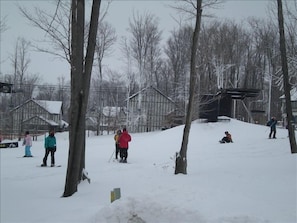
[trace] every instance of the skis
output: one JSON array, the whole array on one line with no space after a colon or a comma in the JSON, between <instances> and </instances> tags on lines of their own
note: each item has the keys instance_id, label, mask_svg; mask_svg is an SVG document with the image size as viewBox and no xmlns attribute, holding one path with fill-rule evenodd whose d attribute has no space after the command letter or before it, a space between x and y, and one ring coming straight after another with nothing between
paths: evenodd
<instances>
[{"instance_id":1,"label":"skis","mask_svg":"<svg viewBox=\"0 0 297 223\"><path fill-rule=\"evenodd\" d=\"M220 140L219 139L219 143L223 144L228 143L226 144L232 143L234 142L228 142Z\"/></svg>"},{"instance_id":2,"label":"skis","mask_svg":"<svg viewBox=\"0 0 297 223\"><path fill-rule=\"evenodd\" d=\"M125 161L124 161L120 159L113 159L112 161L116 163L126 163L127 164L129 162Z\"/></svg>"},{"instance_id":3,"label":"skis","mask_svg":"<svg viewBox=\"0 0 297 223\"><path fill-rule=\"evenodd\" d=\"M119 160L119 163L128 163L127 160Z\"/></svg>"},{"instance_id":4,"label":"skis","mask_svg":"<svg viewBox=\"0 0 297 223\"><path fill-rule=\"evenodd\" d=\"M44 167L42 168L53 167L51 168L56 167L61 167L62 165L46 166L38 165L37 165L37 167Z\"/></svg>"},{"instance_id":5,"label":"skis","mask_svg":"<svg viewBox=\"0 0 297 223\"><path fill-rule=\"evenodd\" d=\"M21 157L16 157L19 158L34 158L36 156L19 156Z\"/></svg>"}]
</instances>

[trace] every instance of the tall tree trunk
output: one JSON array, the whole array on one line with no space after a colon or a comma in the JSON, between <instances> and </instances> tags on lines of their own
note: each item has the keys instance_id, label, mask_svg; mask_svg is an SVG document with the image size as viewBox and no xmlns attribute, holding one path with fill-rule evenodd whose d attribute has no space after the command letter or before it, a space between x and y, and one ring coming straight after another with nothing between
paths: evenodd
<instances>
[{"instance_id":1,"label":"tall tree trunk","mask_svg":"<svg viewBox=\"0 0 297 223\"><path fill-rule=\"evenodd\" d=\"M183 138L180 152L178 153L177 154L176 159L175 174L180 174L178 173L187 174L187 149L190 130L192 118L193 109L194 101L194 97L197 79L197 75L196 73L197 69L196 65L197 57L198 42L201 23L202 11L202 0L197 0L196 15L196 22L193 36L191 52L190 78L189 99L188 105L187 108L186 121L183 134Z\"/></svg>"},{"instance_id":2,"label":"tall tree trunk","mask_svg":"<svg viewBox=\"0 0 297 223\"><path fill-rule=\"evenodd\" d=\"M278 6L278 21L279 25L280 43L281 58L282 66L283 77L284 87L285 97L288 126L289 137L291 149L291 153L297 153L296 141L295 136L295 132L293 124L292 106L291 103L291 96L290 94L291 86L289 83L288 65L287 61L286 50L286 44L285 39L284 24L283 13L282 4L282 0L277 0Z\"/></svg>"},{"instance_id":3,"label":"tall tree trunk","mask_svg":"<svg viewBox=\"0 0 297 223\"><path fill-rule=\"evenodd\" d=\"M81 180L82 172L85 166L85 118L86 114L92 68L94 56L99 14L101 1L93 0L90 27L86 57L84 61L84 35L85 13L85 0L72 0L72 26L71 30L72 34L71 45L71 99L70 110L69 147L69 153L67 171L65 187L63 197L67 197L70 196L76 192L78 184Z\"/></svg>"}]
</instances>

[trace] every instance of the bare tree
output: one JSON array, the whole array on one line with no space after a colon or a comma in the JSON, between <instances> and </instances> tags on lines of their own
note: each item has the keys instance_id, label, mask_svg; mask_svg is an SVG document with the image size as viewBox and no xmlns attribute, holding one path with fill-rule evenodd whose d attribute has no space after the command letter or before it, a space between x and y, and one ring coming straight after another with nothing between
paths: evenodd
<instances>
[{"instance_id":1,"label":"bare tree","mask_svg":"<svg viewBox=\"0 0 297 223\"><path fill-rule=\"evenodd\" d=\"M71 65L71 58L70 60L71 50L71 38L70 34L71 16L71 10L69 2L65 1L57 0L57 3L54 15L43 9L35 7L34 10L34 14L29 13L24 7L19 7L20 10L23 16L29 21L36 27L42 30L46 33L46 40L42 40L39 44L34 45L37 51L41 52L48 53L56 57L64 59ZM47 43L50 42L51 44L51 48L43 46L42 45L43 42Z\"/></svg>"},{"instance_id":2,"label":"bare tree","mask_svg":"<svg viewBox=\"0 0 297 223\"><path fill-rule=\"evenodd\" d=\"M68 121L68 117L69 117L67 112L67 108L69 108L70 98L70 84L67 80L67 83L64 76L58 78L58 84L57 91L55 95L55 100L62 101L63 117L64 120L67 121Z\"/></svg>"},{"instance_id":3,"label":"bare tree","mask_svg":"<svg viewBox=\"0 0 297 223\"><path fill-rule=\"evenodd\" d=\"M285 16L284 20L285 23L286 35L287 56L288 64L289 80L291 85L296 87L297 85L297 2L296 0L294 1L284 2L285 4L285 11L284 9Z\"/></svg>"},{"instance_id":4,"label":"bare tree","mask_svg":"<svg viewBox=\"0 0 297 223\"><path fill-rule=\"evenodd\" d=\"M153 14L147 13L141 15L138 13L133 15L133 20L129 22L129 30L132 35L129 46L131 49L132 56L135 60L137 62L137 66L139 74L139 88L145 87L145 83L151 83L155 81L152 76L153 70L154 65L152 65L160 55L159 46L161 38L161 31L159 31L157 18Z\"/></svg>"},{"instance_id":5,"label":"bare tree","mask_svg":"<svg viewBox=\"0 0 297 223\"><path fill-rule=\"evenodd\" d=\"M8 28L6 24L6 18L8 17L5 16L3 17L1 17L0 22L0 34L1 34L7 30Z\"/></svg>"},{"instance_id":6,"label":"bare tree","mask_svg":"<svg viewBox=\"0 0 297 223\"><path fill-rule=\"evenodd\" d=\"M159 47L161 35L161 31L159 31L157 18L151 13L145 13L141 16L138 12L137 14L133 14L133 19L129 21L129 30L132 35L128 46L131 57L136 63L138 75L138 86L140 90L148 85L156 84L156 79L154 78L156 73L157 61L160 55L160 49ZM135 128L139 128L141 124L150 124L145 117L149 117L148 111L142 110L142 92L140 92L138 99L138 112L134 117L130 116L131 120L130 119L131 123L134 123Z\"/></svg>"},{"instance_id":7,"label":"bare tree","mask_svg":"<svg viewBox=\"0 0 297 223\"><path fill-rule=\"evenodd\" d=\"M287 52L289 56L293 56L292 55L296 56L297 52L297 1L295 0L293 1L287 2L286 0L285 5L285 12L286 18L285 16L286 22L285 20L285 25L287 32L287 48L288 52Z\"/></svg>"},{"instance_id":8,"label":"bare tree","mask_svg":"<svg viewBox=\"0 0 297 223\"><path fill-rule=\"evenodd\" d=\"M186 91L187 91L189 82L188 83L187 78L189 71L189 66L191 47L191 41L193 33L192 27L184 26L185 27L180 27L180 29L176 31L172 31L171 36L167 41L167 44L165 48L165 52L168 58L168 64L171 70L171 78L165 81L171 84L171 89L170 95L177 104L177 109L178 113L185 114L185 104L187 100L188 95Z\"/></svg>"},{"instance_id":9,"label":"bare tree","mask_svg":"<svg viewBox=\"0 0 297 223\"><path fill-rule=\"evenodd\" d=\"M125 82L127 82L128 90L128 97L132 94L136 93L138 89L137 86L137 78L136 71L133 70L133 66L132 49L129 45L128 41L126 37L123 37L121 41L121 51L123 55L124 62L126 65L125 74L126 72L126 78L127 78Z\"/></svg>"},{"instance_id":10,"label":"bare tree","mask_svg":"<svg viewBox=\"0 0 297 223\"><path fill-rule=\"evenodd\" d=\"M248 21L252 29L253 45L253 57L249 56L249 65L247 70L247 74L245 78L247 82L253 83L253 86L257 86L259 89L263 89L263 103L267 104L266 109L267 118L269 121L272 113L277 113L276 107L277 109L278 100L280 92L276 84L277 76L276 78L277 71L280 66L279 46L278 37L278 33L277 26L271 22L266 22L262 20L257 19L253 19Z\"/></svg>"},{"instance_id":11,"label":"bare tree","mask_svg":"<svg viewBox=\"0 0 297 223\"><path fill-rule=\"evenodd\" d=\"M7 17L5 16L3 17L1 17L0 20L0 36L8 29L7 25L6 20ZM6 60L5 59L2 61L0 61L0 66L2 62ZM0 42L2 39L3 38L0 38Z\"/></svg>"},{"instance_id":12,"label":"bare tree","mask_svg":"<svg viewBox=\"0 0 297 223\"><path fill-rule=\"evenodd\" d=\"M291 85L289 84L288 69L287 57L286 48L286 44L284 26L283 10L282 5L282 0L277 0L278 8L278 21L279 25L280 43L280 50L281 54L282 68L284 83L285 100L286 104L286 109L288 124L289 140L290 138L291 153L297 153L297 148L295 136L295 130L293 124L292 106L291 103L291 94L290 96Z\"/></svg>"},{"instance_id":13,"label":"bare tree","mask_svg":"<svg viewBox=\"0 0 297 223\"><path fill-rule=\"evenodd\" d=\"M34 26L42 30L46 33L45 40L40 41L38 44L34 44L35 49L40 52L48 53L58 58L61 58L65 60L71 65L71 6L70 1L55 0L57 1L53 2L56 4L54 14L44 9L41 9L37 7L34 8L34 13L30 13L25 7L19 7L20 11L25 18ZM107 12L109 7L110 1L108 1L100 19L102 23ZM112 29L107 24L107 31L112 33ZM42 42L47 44L47 46L43 46ZM51 47L48 47L48 43L50 43ZM101 30L106 31L103 27ZM87 38L87 35L84 36Z\"/></svg>"},{"instance_id":14,"label":"bare tree","mask_svg":"<svg viewBox=\"0 0 297 223\"><path fill-rule=\"evenodd\" d=\"M98 88L97 94L96 94L94 99L96 102L97 106L93 106L93 110L97 113L97 136L99 133L99 128L102 121L103 103L103 98L101 94L100 96L102 86L103 76L103 58L107 56L111 53L111 49L112 45L116 42L116 37L115 30L109 23L102 21L100 21L98 31L96 43L95 53L96 55L95 61L97 62L99 72L98 75L98 79L92 79L97 82L93 84L96 84Z\"/></svg>"},{"instance_id":15,"label":"bare tree","mask_svg":"<svg viewBox=\"0 0 297 223\"><path fill-rule=\"evenodd\" d=\"M25 75L28 70L29 64L31 60L30 59L29 54L30 42L26 40L23 38L18 38L16 44L15 48L15 52L11 59L12 64L14 68L15 84L17 84L22 85L25 77Z\"/></svg>"},{"instance_id":16,"label":"bare tree","mask_svg":"<svg viewBox=\"0 0 297 223\"><path fill-rule=\"evenodd\" d=\"M50 13L44 9L34 8L34 14L29 13L25 8L20 8L21 13L36 27L42 30L46 33L45 38L46 40L42 42L49 43L53 47L44 47L41 42L37 44L33 45L37 51L47 53L52 55L58 58L66 60L71 65L71 5L70 1L66 1L56 0L56 6L54 14ZM111 51L111 47L116 40L115 31L111 26L111 25L104 21L105 16L108 10L110 3L108 0L106 7L102 11L100 21L100 25L98 31L96 45L96 59L99 69L99 75L102 81L102 61L104 57L108 55ZM86 41L88 37L87 30L84 37ZM85 24L85 29L88 30L89 23ZM67 104L63 103L63 108Z\"/></svg>"},{"instance_id":17,"label":"bare tree","mask_svg":"<svg viewBox=\"0 0 297 223\"><path fill-rule=\"evenodd\" d=\"M15 50L13 55L11 57L11 64L13 68L13 81L14 87L17 89L15 90L22 93L15 95L14 99L16 104L18 105L23 102L23 101L32 97L33 90L34 88L34 84L37 84L39 80L39 76L36 74L30 74L29 71L29 66L31 61L30 57L30 53L31 43L25 39L23 38L18 38L15 46Z\"/></svg>"},{"instance_id":18,"label":"bare tree","mask_svg":"<svg viewBox=\"0 0 297 223\"><path fill-rule=\"evenodd\" d=\"M188 104L187 109L186 121L184 129L182 143L180 151L177 154L176 159L175 174L180 174L178 173L187 174L187 149L190 130L192 120L192 116L194 103L194 97L197 78L196 69L197 54L199 34L200 30L202 13L202 0L196 0L196 3L189 1L194 7L196 15L196 19L194 31L193 35L191 51L190 74L189 100Z\"/></svg>"},{"instance_id":19,"label":"bare tree","mask_svg":"<svg viewBox=\"0 0 297 223\"><path fill-rule=\"evenodd\" d=\"M54 86L46 83L39 86L38 85L39 93L36 98L36 99L41 100L55 100L54 95L55 97L56 91L56 86Z\"/></svg>"},{"instance_id":20,"label":"bare tree","mask_svg":"<svg viewBox=\"0 0 297 223\"><path fill-rule=\"evenodd\" d=\"M86 54L84 57L84 41L85 7L85 0L72 0L71 10L72 14L71 21L71 66L71 96L70 111L69 146L69 153L67 171L65 186L63 197L68 197L74 194L77 190L78 183L82 180L83 172L85 165L85 120L89 94L91 75L95 50L101 0L93 0L90 23L90 24Z\"/></svg>"},{"instance_id":21,"label":"bare tree","mask_svg":"<svg viewBox=\"0 0 297 223\"><path fill-rule=\"evenodd\" d=\"M38 82L39 78L38 75L30 75L28 71L29 66L30 62L30 57L29 53L30 49L30 42L22 38L18 38L16 44L14 53L11 57L11 63L13 67L13 82L16 93L13 98L14 106L22 104L26 100L31 99L34 88L34 84ZM19 140L23 133L23 127L22 123L23 116L18 124L19 124Z\"/></svg>"},{"instance_id":22,"label":"bare tree","mask_svg":"<svg viewBox=\"0 0 297 223\"><path fill-rule=\"evenodd\" d=\"M99 74L101 81L102 79L103 72L102 69L102 61L104 57L104 56L108 56L109 53L111 53L111 48L114 43L115 43L117 38L116 37L115 30L109 23L102 21L101 21L99 25L98 34L97 33L96 50L95 48L96 54L96 60L98 64L99 70Z\"/></svg>"}]
</instances>

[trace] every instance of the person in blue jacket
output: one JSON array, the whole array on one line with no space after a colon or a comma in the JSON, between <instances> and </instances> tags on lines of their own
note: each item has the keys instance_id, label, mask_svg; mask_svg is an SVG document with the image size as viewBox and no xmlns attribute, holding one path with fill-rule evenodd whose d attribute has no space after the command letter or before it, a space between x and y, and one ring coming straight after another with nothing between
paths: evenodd
<instances>
[{"instance_id":1,"label":"person in blue jacket","mask_svg":"<svg viewBox=\"0 0 297 223\"><path fill-rule=\"evenodd\" d=\"M51 130L49 133L49 137L48 135L45 139L45 145L44 143L45 151L45 155L43 159L43 164L42 162L41 166L47 166L47 158L50 152L51 156L51 167L55 166L55 159L54 155L56 151L56 140L54 130Z\"/></svg>"},{"instance_id":2,"label":"person in blue jacket","mask_svg":"<svg viewBox=\"0 0 297 223\"><path fill-rule=\"evenodd\" d=\"M276 139L276 129L277 121L275 117L270 118L272 119L267 123L267 126L270 126L270 130L269 139L270 139L272 135L274 139L275 137Z\"/></svg>"}]
</instances>

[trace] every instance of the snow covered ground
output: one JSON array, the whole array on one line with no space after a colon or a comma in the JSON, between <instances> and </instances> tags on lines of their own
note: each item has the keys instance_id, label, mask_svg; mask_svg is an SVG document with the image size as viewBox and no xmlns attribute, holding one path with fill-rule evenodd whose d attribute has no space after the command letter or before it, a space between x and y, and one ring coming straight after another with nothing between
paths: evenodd
<instances>
[{"instance_id":1,"label":"snow covered ground","mask_svg":"<svg viewBox=\"0 0 297 223\"><path fill-rule=\"evenodd\" d=\"M86 180L80 184L77 193L68 198L61 198L64 188L68 155L68 133L56 133L58 146L56 156L56 163L63 166L59 168L45 168L37 167L42 161L44 153L43 143L44 137L40 137L38 141L34 141L32 149L33 158L21 158L24 154L24 147L0 150L1 166L1 204L0 223L7 223L129 223L134 222L145 223L297 223L297 195L297 155L290 154L290 149L287 130L283 129L277 129L277 139L268 139L269 129L265 126L250 124L231 119L231 122L205 123L193 122L188 149L188 175L174 175L174 160L175 152L179 151L182 137L183 126L178 127L163 131L150 133L132 134L132 140L129 151L128 164L108 162L114 149L113 135L91 136L87 138L86 151L86 168L91 178L91 185ZM218 140L222 138L227 129L232 135L234 143L228 144L219 144ZM115 188L121 188L121 198L111 203L110 198L110 192Z\"/></svg>"}]
</instances>

